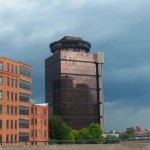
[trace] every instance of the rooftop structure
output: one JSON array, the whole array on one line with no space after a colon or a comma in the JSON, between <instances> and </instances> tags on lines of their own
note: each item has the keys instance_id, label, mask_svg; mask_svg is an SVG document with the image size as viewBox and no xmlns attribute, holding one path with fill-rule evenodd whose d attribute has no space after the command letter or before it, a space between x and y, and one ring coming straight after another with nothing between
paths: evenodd
<instances>
[{"instance_id":1,"label":"rooftop structure","mask_svg":"<svg viewBox=\"0 0 150 150\"><path fill-rule=\"evenodd\" d=\"M66 37L64 37L58 41L54 42L50 44L50 48L52 53L58 53L56 52L64 50L67 51L72 51L70 50L74 51L73 50L77 52L89 52L90 50L91 44L89 42L81 40L83 39L79 37L64 36Z\"/></svg>"}]
</instances>

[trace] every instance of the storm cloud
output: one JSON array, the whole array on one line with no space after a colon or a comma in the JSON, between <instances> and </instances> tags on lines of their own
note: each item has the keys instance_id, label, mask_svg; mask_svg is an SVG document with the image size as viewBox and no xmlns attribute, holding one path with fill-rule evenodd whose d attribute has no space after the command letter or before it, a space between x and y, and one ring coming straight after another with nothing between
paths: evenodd
<instances>
[{"instance_id":1,"label":"storm cloud","mask_svg":"<svg viewBox=\"0 0 150 150\"><path fill-rule=\"evenodd\" d=\"M41 103L45 101L44 60L51 55L52 55L49 48L50 43L67 35L74 36L79 36L88 41L92 44L91 52L94 53L101 51L105 53L105 62L103 66L103 72L105 100L105 127L107 131L111 129L122 130L126 127L130 126L134 126L137 124L148 128L149 123L145 116L150 112L150 90L150 58L149 60L150 53L150 26L150 8L149 10L150 0L110 0L77 0L73 1L69 0L46 0L42 1L32 0L0 0L0 52L2 57L6 57L14 60L23 62L31 65L33 70L32 75L33 84L32 87L33 91L31 100L36 103ZM122 123L124 119L124 125Z\"/></svg>"}]
</instances>

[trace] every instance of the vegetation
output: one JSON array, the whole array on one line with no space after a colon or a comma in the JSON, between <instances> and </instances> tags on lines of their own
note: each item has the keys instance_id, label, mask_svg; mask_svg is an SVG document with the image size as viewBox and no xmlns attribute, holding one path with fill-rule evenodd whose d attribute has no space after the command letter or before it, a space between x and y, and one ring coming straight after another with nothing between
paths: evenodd
<instances>
[{"instance_id":1,"label":"vegetation","mask_svg":"<svg viewBox=\"0 0 150 150\"><path fill-rule=\"evenodd\" d=\"M82 130L74 130L65 123L63 121L60 117L56 116L54 116L49 118L49 138L52 140L67 140L65 141L61 141L61 143L96 143L102 143L102 141L100 140L104 139L102 135L103 134L103 130L102 130L100 125L97 123L93 123L89 125L89 127L81 129Z\"/></svg>"},{"instance_id":2,"label":"vegetation","mask_svg":"<svg viewBox=\"0 0 150 150\"><path fill-rule=\"evenodd\" d=\"M103 135L102 137L103 131L98 123L93 123L91 124L90 124L88 128L84 128L80 130L72 130L72 134L74 135L74 140L77 140L76 143L94 143L92 144L102 143L102 141L100 140L104 139Z\"/></svg>"},{"instance_id":3,"label":"vegetation","mask_svg":"<svg viewBox=\"0 0 150 150\"><path fill-rule=\"evenodd\" d=\"M70 140L71 138L70 133L72 129L66 124L65 124L61 118L57 116L53 116L49 118L49 138L53 140Z\"/></svg>"},{"instance_id":4,"label":"vegetation","mask_svg":"<svg viewBox=\"0 0 150 150\"><path fill-rule=\"evenodd\" d=\"M74 130L65 123L60 117L56 116L53 116L49 118L49 136L50 140L58 140L57 143L74 143L78 144L79 143L94 144L103 143L103 141L104 137L102 136L103 132L100 125L98 123L94 123L90 124L87 128L83 128L80 130ZM108 135L106 138L105 144L110 143L119 143L120 139L131 139L135 138L135 130L133 127L129 127L128 129L127 127L125 132L119 133L120 137L119 138L114 136L112 130L108 133L113 135ZM55 141L54 141L55 143L57 142Z\"/></svg>"},{"instance_id":5,"label":"vegetation","mask_svg":"<svg viewBox=\"0 0 150 150\"><path fill-rule=\"evenodd\" d=\"M128 127L130 128L126 128L126 131L121 133L120 134L120 138L123 139L131 139L135 138L135 129L132 127Z\"/></svg>"}]
</instances>

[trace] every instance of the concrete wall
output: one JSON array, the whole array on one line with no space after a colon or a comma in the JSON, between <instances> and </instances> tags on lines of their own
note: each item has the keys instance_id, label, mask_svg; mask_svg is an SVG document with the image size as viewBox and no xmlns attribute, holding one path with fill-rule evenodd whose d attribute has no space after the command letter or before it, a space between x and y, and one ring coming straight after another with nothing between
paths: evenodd
<instances>
[{"instance_id":1,"label":"concrete wall","mask_svg":"<svg viewBox=\"0 0 150 150\"><path fill-rule=\"evenodd\" d=\"M122 144L74 144L62 145L64 144L56 145L40 146L21 146L15 147L17 146L11 147L6 146L4 147L0 147L0 150L150 150L150 143L126 143Z\"/></svg>"}]
</instances>

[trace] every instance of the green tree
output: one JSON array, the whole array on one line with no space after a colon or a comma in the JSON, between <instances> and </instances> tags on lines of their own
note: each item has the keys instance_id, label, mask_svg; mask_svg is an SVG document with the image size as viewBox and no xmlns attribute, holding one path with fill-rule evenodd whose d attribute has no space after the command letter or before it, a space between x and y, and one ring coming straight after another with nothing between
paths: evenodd
<instances>
[{"instance_id":1,"label":"green tree","mask_svg":"<svg viewBox=\"0 0 150 150\"><path fill-rule=\"evenodd\" d=\"M71 127L70 127L65 123L64 122L60 117L56 116L51 116L49 119L49 138L55 140L70 140L72 138L70 134L71 130L72 130Z\"/></svg>"},{"instance_id":2,"label":"green tree","mask_svg":"<svg viewBox=\"0 0 150 150\"><path fill-rule=\"evenodd\" d=\"M100 139L98 140L103 139L102 133L103 135L103 130L102 130L100 125L98 123L94 124L96 123L92 123L91 125L90 123L88 130L89 128L89 132L91 136L91 139Z\"/></svg>"},{"instance_id":3,"label":"green tree","mask_svg":"<svg viewBox=\"0 0 150 150\"><path fill-rule=\"evenodd\" d=\"M84 128L80 130L76 131L78 130L74 130L73 132L74 138L75 140L79 140L83 142L81 143L103 143L99 140L103 139L102 133L103 135L103 130L102 130L100 125L97 123L93 123L91 124L90 124L88 128ZM77 142L75 143L79 143L81 142Z\"/></svg>"},{"instance_id":4,"label":"green tree","mask_svg":"<svg viewBox=\"0 0 150 150\"><path fill-rule=\"evenodd\" d=\"M132 127L128 127L130 128L126 128L126 132L128 136L128 138L134 138L135 136L135 129Z\"/></svg>"},{"instance_id":5,"label":"green tree","mask_svg":"<svg viewBox=\"0 0 150 150\"><path fill-rule=\"evenodd\" d=\"M76 139L78 131L76 130L71 130L70 135L70 142L68 143L75 144L75 141L77 138Z\"/></svg>"},{"instance_id":6,"label":"green tree","mask_svg":"<svg viewBox=\"0 0 150 150\"><path fill-rule=\"evenodd\" d=\"M126 131L121 133L120 134L120 138L123 139L130 139L135 137L135 129L132 127L128 127L130 128L126 128Z\"/></svg>"}]
</instances>

